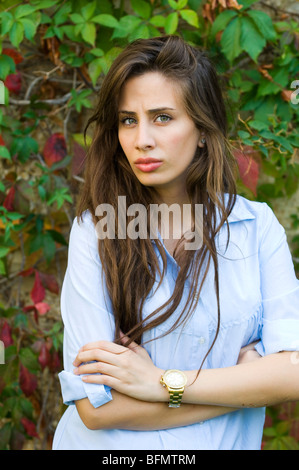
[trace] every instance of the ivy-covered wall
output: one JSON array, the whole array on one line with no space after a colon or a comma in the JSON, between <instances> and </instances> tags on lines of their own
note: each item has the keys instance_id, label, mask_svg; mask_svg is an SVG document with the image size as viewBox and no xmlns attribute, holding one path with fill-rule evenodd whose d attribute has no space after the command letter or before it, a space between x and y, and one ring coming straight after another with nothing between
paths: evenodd
<instances>
[{"instance_id":1,"label":"ivy-covered wall","mask_svg":"<svg viewBox=\"0 0 299 470\"><path fill-rule=\"evenodd\" d=\"M62 328L59 306L59 296L66 265L68 240L78 189L82 181L82 166L86 149L82 134L85 122L93 106L102 80L112 61L130 40L166 34L179 34L188 41L206 50L214 61L220 74L229 112L230 138L239 167L238 192L248 198L270 203L287 230L297 272L299 268L299 217L298 212L299 140L297 130L299 117L299 45L298 2L241 0L95 0L88 2L84 0L0 0L0 321L0 444L2 449L50 448L54 430L63 409L57 375L62 366ZM269 409L263 447L269 449L299 449L299 406L294 404Z\"/></svg>"}]
</instances>

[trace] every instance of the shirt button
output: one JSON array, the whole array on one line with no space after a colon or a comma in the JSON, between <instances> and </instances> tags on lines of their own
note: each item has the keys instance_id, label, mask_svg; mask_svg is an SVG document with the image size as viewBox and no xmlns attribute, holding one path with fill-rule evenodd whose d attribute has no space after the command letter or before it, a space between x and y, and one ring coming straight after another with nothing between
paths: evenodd
<instances>
[{"instance_id":1,"label":"shirt button","mask_svg":"<svg viewBox=\"0 0 299 470\"><path fill-rule=\"evenodd\" d=\"M201 344L201 345L205 343L205 339L202 335L201 338L200 336L198 340L199 344Z\"/></svg>"}]
</instances>

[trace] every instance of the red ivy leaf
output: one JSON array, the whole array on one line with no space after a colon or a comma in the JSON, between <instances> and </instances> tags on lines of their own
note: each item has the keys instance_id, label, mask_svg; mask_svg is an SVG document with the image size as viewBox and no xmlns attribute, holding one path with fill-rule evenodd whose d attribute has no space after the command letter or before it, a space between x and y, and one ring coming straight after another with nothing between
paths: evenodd
<instances>
[{"instance_id":1,"label":"red ivy leaf","mask_svg":"<svg viewBox=\"0 0 299 470\"><path fill-rule=\"evenodd\" d=\"M50 309L51 308L50 305L44 302L40 302L35 304L35 307L37 311L40 315L45 315Z\"/></svg>"},{"instance_id":2,"label":"red ivy leaf","mask_svg":"<svg viewBox=\"0 0 299 470\"><path fill-rule=\"evenodd\" d=\"M31 267L26 270L19 272L18 276L19 275L23 276L21 277L26 277L34 273L35 271L33 267Z\"/></svg>"},{"instance_id":3,"label":"red ivy leaf","mask_svg":"<svg viewBox=\"0 0 299 470\"><path fill-rule=\"evenodd\" d=\"M26 312L28 312L33 311L34 313L34 318L37 323L39 322L38 315L38 313L35 307L35 305L31 305L23 307L23 311Z\"/></svg>"},{"instance_id":4,"label":"red ivy leaf","mask_svg":"<svg viewBox=\"0 0 299 470\"><path fill-rule=\"evenodd\" d=\"M51 292L57 294L59 293L59 285L56 279L55 280L55 276L50 274L39 272L41 280L45 288L49 290Z\"/></svg>"},{"instance_id":5,"label":"red ivy leaf","mask_svg":"<svg viewBox=\"0 0 299 470\"><path fill-rule=\"evenodd\" d=\"M5 143L1 135L0 136L0 146L5 146Z\"/></svg>"},{"instance_id":6,"label":"red ivy leaf","mask_svg":"<svg viewBox=\"0 0 299 470\"><path fill-rule=\"evenodd\" d=\"M45 289L41 281L40 275L38 271L36 269L35 272L35 282L31 292L31 297L34 303L35 304L39 304L37 303L42 302L45 296Z\"/></svg>"},{"instance_id":7,"label":"red ivy leaf","mask_svg":"<svg viewBox=\"0 0 299 470\"><path fill-rule=\"evenodd\" d=\"M2 328L0 337L1 341L3 341L5 347L7 347L13 344L13 341L11 333L11 328L7 321L4 321Z\"/></svg>"},{"instance_id":8,"label":"red ivy leaf","mask_svg":"<svg viewBox=\"0 0 299 470\"><path fill-rule=\"evenodd\" d=\"M234 153L238 164L239 169L240 177L244 185L250 189L255 197L257 194L257 186L259 175L259 164L254 157L255 155L253 157L254 151L247 148L247 152L244 148L244 151L238 150Z\"/></svg>"},{"instance_id":9,"label":"red ivy leaf","mask_svg":"<svg viewBox=\"0 0 299 470\"><path fill-rule=\"evenodd\" d=\"M45 145L43 152L44 159L46 164L50 167L55 163L61 160L65 157L67 153L67 149L65 139L63 133L55 133L50 136Z\"/></svg>"},{"instance_id":10,"label":"red ivy leaf","mask_svg":"<svg viewBox=\"0 0 299 470\"><path fill-rule=\"evenodd\" d=\"M57 351L54 351L52 354L51 360L49 366L49 368L52 373L61 370L61 364L59 354Z\"/></svg>"},{"instance_id":11,"label":"red ivy leaf","mask_svg":"<svg viewBox=\"0 0 299 470\"><path fill-rule=\"evenodd\" d=\"M16 65L22 62L23 60L23 58L21 54L17 51L13 49L9 48L3 48L1 53L11 57Z\"/></svg>"},{"instance_id":12,"label":"red ivy leaf","mask_svg":"<svg viewBox=\"0 0 299 470\"><path fill-rule=\"evenodd\" d=\"M29 371L26 367L21 364L20 365L19 383L21 389L27 398L33 394L37 387L37 380L36 376L29 372Z\"/></svg>"},{"instance_id":13,"label":"red ivy leaf","mask_svg":"<svg viewBox=\"0 0 299 470\"><path fill-rule=\"evenodd\" d=\"M78 175L82 172L84 164L86 157L86 152L82 146L76 142L74 142L73 145L73 149L72 170L72 175Z\"/></svg>"},{"instance_id":14,"label":"red ivy leaf","mask_svg":"<svg viewBox=\"0 0 299 470\"><path fill-rule=\"evenodd\" d=\"M21 75L20 71L16 71L18 72L14 74L9 74L6 78L4 82L4 84L8 89L10 91L18 95L20 93L21 87Z\"/></svg>"},{"instance_id":15,"label":"red ivy leaf","mask_svg":"<svg viewBox=\"0 0 299 470\"><path fill-rule=\"evenodd\" d=\"M26 417L22 417L24 418L21 418L21 422L27 434L31 437L35 437L39 438L39 436L36 430L36 425Z\"/></svg>"},{"instance_id":16,"label":"red ivy leaf","mask_svg":"<svg viewBox=\"0 0 299 470\"><path fill-rule=\"evenodd\" d=\"M14 211L14 206L13 204L15 196L15 188L16 187L12 186L9 191L4 200L3 205L7 210L11 212Z\"/></svg>"},{"instance_id":17,"label":"red ivy leaf","mask_svg":"<svg viewBox=\"0 0 299 470\"><path fill-rule=\"evenodd\" d=\"M23 311L26 312L28 312L36 310L35 307L35 305L31 305L23 307Z\"/></svg>"},{"instance_id":18,"label":"red ivy leaf","mask_svg":"<svg viewBox=\"0 0 299 470\"><path fill-rule=\"evenodd\" d=\"M38 360L42 368L42 370L47 366L49 366L51 362L51 355L47 344L44 342L41 347L40 352L38 358Z\"/></svg>"}]
</instances>

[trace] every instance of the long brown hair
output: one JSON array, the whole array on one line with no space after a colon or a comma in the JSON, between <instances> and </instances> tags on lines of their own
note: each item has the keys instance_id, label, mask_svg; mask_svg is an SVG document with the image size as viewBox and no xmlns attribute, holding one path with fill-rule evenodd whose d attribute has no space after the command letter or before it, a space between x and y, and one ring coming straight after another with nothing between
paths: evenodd
<instances>
[{"instance_id":1,"label":"long brown hair","mask_svg":"<svg viewBox=\"0 0 299 470\"><path fill-rule=\"evenodd\" d=\"M116 220L115 239L107 238L99 240L98 247L107 289L112 303L115 320L115 340L119 339L120 331L127 334L131 341L141 342L143 332L160 324L172 315L180 304L187 277L191 278L191 288L187 302L181 314L170 330L172 331L188 319L194 310L197 300L211 264L214 263L215 279L215 291L218 307L218 326L215 338L209 350L210 351L217 337L220 321L220 309L217 253L215 245L215 236L225 222L233 207L236 195L235 178L235 165L227 138L227 123L225 106L216 72L207 55L175 35L134 41L117 57L102 83L95 112L86 124L84 135L91 124L95 124L93 138L86 158L84 170L84 183L78 200L77 211L78 219L88 209L91 213L95 224L99 221L94 212L99 204L110 203L117 213L118 196L126 196L127 206L137 202L144 205L149 212L149 206L155 199L155 190L141 184L132 171L118 140L118 102L121 89L129 78L153 71L158 71L181 88L186 110L198 129L205 132L206 144L203 150L199 147L188 170L186 181L187 192L194 212L195 204L202 204L204 208L203 227L203 243L200 249L193 251L179 249L179 242L173 256L179 261L180 268L173 293L166 303L150 314L145 320L142 316L142 308L158 277L162 281L166 266L165 252L159 240L155 241L163 261L163 270L159 269L158 257L150 238L133 240L128 237L124 239L117 237L119 226Z\"/></svg>"}]
</instances>

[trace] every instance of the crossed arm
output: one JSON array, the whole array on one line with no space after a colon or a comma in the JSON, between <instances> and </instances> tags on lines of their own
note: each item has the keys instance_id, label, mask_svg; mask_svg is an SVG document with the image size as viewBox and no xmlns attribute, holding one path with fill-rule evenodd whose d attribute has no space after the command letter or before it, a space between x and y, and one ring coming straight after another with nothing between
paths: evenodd
<instances>
[{"instance_id":1,"label":"crossed arm","mask_svg":"<svg viewBox=\"0 0 299 470\"><path fill-rule=\"evenodd\" d=\"M87 398L76 401L77 411L85 425L90 429L108 429L155 430L187 425L202 421L234 411L240 408L261 407L299 399L299 361L294 352L282 352L262 357L250 346L241 350L238 365L226 368L202 370L195 381L197 371L184 371L188 379L183 398L182 407L173 410L167 406L169 396L167 391L160 383L160 377L164 371L155 366L144 348L132 343L129 348L110 342L102 341L88 344L80 350L74 362L74 373L80 375L85 382L104 384L111 387L113 400L98 408L94 408Z\"/></svg>"}]
</instances>

